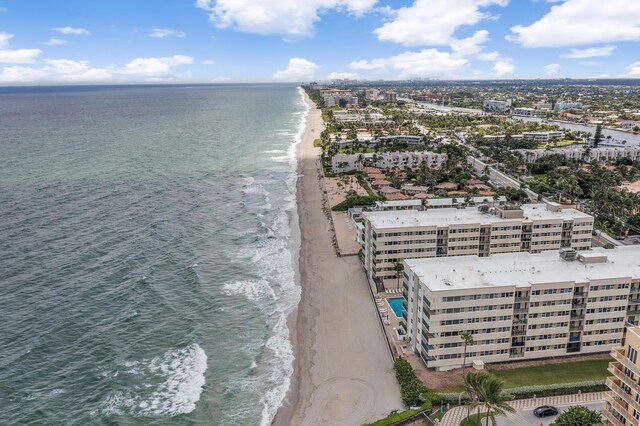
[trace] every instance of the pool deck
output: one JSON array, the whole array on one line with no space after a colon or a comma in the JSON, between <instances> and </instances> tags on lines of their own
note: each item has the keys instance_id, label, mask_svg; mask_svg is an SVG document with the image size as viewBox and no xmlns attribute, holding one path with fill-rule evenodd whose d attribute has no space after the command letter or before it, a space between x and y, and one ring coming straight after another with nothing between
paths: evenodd
<instances>
[{"instance_id":1,"label":"pool deck","mask_svg":"<svg viewBox=\"0 0 640 426\"><path fill-rule=\"evenodd\" d=\"M385 299L402 298L402 292L382 292L376 294L376 298L382 301L382 306L377 306L379 315L381 316L385 331L395 357L399 356L405 358L412 354L411 349L407 345L408 342L398 339L395 329L399 329L402 317L398 318L390 307L389 302ZM380 312L381 308L386 310L386 312Z\"/></svg>"}]
</instances>

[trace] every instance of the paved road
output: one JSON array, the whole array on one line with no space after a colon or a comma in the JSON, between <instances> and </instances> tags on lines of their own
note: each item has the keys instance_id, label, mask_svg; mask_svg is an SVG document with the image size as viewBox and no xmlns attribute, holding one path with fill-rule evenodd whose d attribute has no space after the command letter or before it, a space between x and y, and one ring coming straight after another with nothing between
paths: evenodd
<instances>
[{"instance_id":1,"label":"paved road","mask_svg":"<svg viewBox=\"0 0 640 426\"><path fill-rule=\"evenodd\" d=\"M548 417L541 419L536 417L533 413L534 408L528 408L526 409L520 410L516 413L510 414L506 417L497 417L497 426L539 426L541 423L546 426L551 424L558 416ZM593 410L601 411L604 403L600 401L581 405ZM570 405L565 405L561 406L559 405L555 407L558 408L561 413L570 407Z\"/></svg>"}]
</instances>

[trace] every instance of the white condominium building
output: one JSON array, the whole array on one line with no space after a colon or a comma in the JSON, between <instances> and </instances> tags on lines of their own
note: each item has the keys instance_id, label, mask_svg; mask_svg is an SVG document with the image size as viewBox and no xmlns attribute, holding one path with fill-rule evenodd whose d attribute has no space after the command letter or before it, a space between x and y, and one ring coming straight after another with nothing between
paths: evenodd
<instances>
[{"instance_id":1,"label":"white condominium building","mask_svg":"<svg viewBox=\"0 0 640 426\"><path fill-rule=\"evenodd\" d=\"M622 343L626 323L637 323L640 316L640 247L626 246L612 250L596 249L592 251L577 252L572 249L535 254L527 253L514 253L482 258L473 257L433 259L408 259L404 261L404 293L406 300L402 326L411 347L429 367L444 370L461 367L463 362L463 346L461 334L467 332L473 335L475 343L467 348L467 365L479 361L490 363L606 352Z\"/></svg>"},{"instance_id":2,"label":"white condominium building","mask_svg":"<svg viewBox=\"0 0 640 426\"><path fill-rule=\"evenodd\" d=\"M590 162L594 160L599 161L615 160L621 158L629 158L633 161L640 160L640 147L622 147L584 148L559 148L550 150L540 149L518 149L513 151L520 153L526 162L533 162L541 158L556 154L558 154L570 159L580 160Z\"/></svg>"},{"instance_id":3,"label":"white condominium building","mask_svg":"<svg viewBox=\"0 0 640 426\"><path fill-rule=\"evenodd\" d=\"M483 106L486 111L497 112L504 112L511 108L512 103L511 100L502 101L490 99L484 101Z\"/></svg>"},{"instance_id":4,"label":"white condominium building","mask_svg":"<svg viewBox=\"0 0 640 426\"><path fill-rule=\"evenodd\" d=\"M389 169L396 168L403 169L407 167L417 167L425 165L431 168L441 166L447 161L447 154L424 151L411 151L407 152L370 153L360 154L335 154L332 158L332 169L333 173L349 172L354 170L361 171L364 167L365 160L370 160L373 166L382 169Z\"/></svg>"},{"instance_id":5,"label":"white condominium building","mask_svg":"<svg viewBox=\"0 0 640 426\"><path fill-rule=\"evenodd\" d=\"M351 90L328 89L324 89L319 91L320 92L326 107L336 106L340 105L340 101L343 100L346 105L358 105L358 100L357 96L354 96Z\"/></svg>"},{"instance_id":6,"label":"white condominium building","mask_svg":"<svg viewBox=\"0 0 640 426\"><path fill-rule=\"evenodd\" d=\"M561 131L549 131L545 132L525 132L522 134L524 139L531 140L541 143L546 143L552 141L558 141L563 139L565 134Z\"/></svg>"},{"instance_id":7,"label":"white condominium building","mask_svg":"<svg viewBox=\"0 0 640 426\"><path fill-rule=\"evenodd\" d=\"M522 107L518 108L514 108L513 113L516 116L529 117L533 117L535 114L535 109L533 108L527 108Z\"/></svg>"},{"instance_id":8,"label":"white condominium building","mask_svg":"<svg viewBox=\"0 0 640 426\"><path fill-rule=\"evenodd\" d=\"M380 288L396 287L398 276L396 265L404 259L430 257L460 256L467 255L486 256L497 253L507 253L524 251L536 253L546 250L557 250L564 247L572 247L578 250L590 249L593 226L593 217L574 209L564 209L552 204L541 203L518 206L508 205L491 207L484 205L462 209L451 208L431 209L424 211L363 212L364 224L363 247L364 267L369 278Z\"/></svg>"}]
</instances>

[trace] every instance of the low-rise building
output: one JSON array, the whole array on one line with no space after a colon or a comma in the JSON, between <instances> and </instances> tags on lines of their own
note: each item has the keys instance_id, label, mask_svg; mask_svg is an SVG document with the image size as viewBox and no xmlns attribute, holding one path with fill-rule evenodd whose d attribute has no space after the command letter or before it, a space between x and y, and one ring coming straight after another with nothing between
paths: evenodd
<instances>
[{"instance_id":1,"label":"low-rise building","mask_svg":"<svg viewBox=\"0 0 640 426\"><path fill-rule=\"evenodd\" d=\"M584 107L585 106L581 103L577 102L557 102L554 107L555 111L560 111L568 109L583 109Z\"/></svg>"},{"instance_id":2,"label":"low-rise building","mask_svg":"<svg viewBox=\"0 0 640 426\"><path fill-rule=\"evenodd\" d=\"M361 171L364 167L365 163L369 162L374 166L381 169L392 169L396 168L403 169L407 167L418 167L424 165L432 168L441 166L447 161L447 154L424 151L414 151L412 152L398 152L376 153L354 154L335 154L332 158L332 171L335 173L341 173L353 171Z\"/></svg>"},{"instance_id":3,"label":"low-rise building","mask_svg":"<svg viewBox=\"0 0 640 426\"><path fill-rule=\"evenodd\" d=\"M471 256L437 259L405 259L404 264L404 292L406 300L403 327L411 347L429 367L444 370L461 367L463 363L463 345L460 334L467 332L473 336L475 344L467 347L467 364L478 360L487 363L527 360L606 352L622 343L626 323L636 324L640 316L640 247L627 246L611 250L597 249L581 252L570 249L537 254L514 253L482 258Z\"/></svg>"},{"instance_id":4,"label":"low-rise building","mask_svg":"<svg viewBox=\"0 0 640 426\"><path fill-rule=\"evenodd\" d=\"M558 141L564 139L564 132L560 131L537 131L533 132L523 132L523 138L525 139L532 140L539 143L547 143L553 141Z\"/></svg>"},{"instance_id":5,"label":"low-rise building","mask_svg":"<svg viewBox=\"0 0 640 426\"><path fill-rule=\"evenodd\" d=\"M512 113L516 116L529 117L533 117L535 114L535 109L533 108L527 108L522 107L518 108L515 108Z\"/></svg>"},{"instance_id":6,"label":"low-rise building","mask_svg":"<svg viewBox=\"0 0 640 426\"><path fill-rule=\"evenodd\" d=\"M396 274L395 265L403 260L412 258L474 255L482 257L492 254L526 251L534 253L571 247L581 251L591 248L591 235L593 228L593 217L587 214L571 208L564 209L554 203L515 205L490 205L479 200L480 206L464 208L429 208L423 211L363 212L365 231L363 250L365 270L369 279L379 286L395 286ZM457 201L464 203L465 197L460 197Z\"/></svg>"},{"instance_id":7,"label":"low-rise building","mask_svg":"<svg viewBox=\"0 0 640 426\"><path fill-rule=\"evenodd\" d=\"M556 154L561 155L567 158L589 162L594 160L599 161L608 161L623 158L629 158L633 161L640 160L640 147L600 147L598 148L555 148L550 150L542 149L518 149L513 151L520 153L525 161L529 163L537 160L541 158Z\"/></svg>"},{"instance_id":8,"label":"low-rise building","mask_svg":"<svg viewBox=\"0 0 640 426\"><path fill-rule=\"evenodd\" d=\"M509 99L505 101L491 99L487 100L484 100L483 106L484 110L492 112L507 112L511 107L512 103L513 102Z\"/></svg>"},{"instance_id":9,"label":"low-rise building","mask_svg":"<svg viewBox=\"0 0 640 426\"><path fill-rule=\"evenodd\" d=\"M640 385L638 381L640 377L640 360L638 356L640 349L640 326L627 327L624 346L612 348L611 355L615 361L609 364L608 371L614 375L606 379L606 384L610 390L605 396L605 404L602 411L606 425L623 426L640 424Z\"/></svg>"}]
</instances>

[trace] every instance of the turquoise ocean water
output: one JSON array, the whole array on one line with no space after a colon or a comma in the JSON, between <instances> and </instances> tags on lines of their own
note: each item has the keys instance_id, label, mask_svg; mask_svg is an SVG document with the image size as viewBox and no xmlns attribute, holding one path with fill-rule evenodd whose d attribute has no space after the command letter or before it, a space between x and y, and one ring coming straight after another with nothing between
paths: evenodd
<instances>
[{"instance_id":1,"label":"turquoise ocean water","mask_svg":"<svg viewBox=\"0 0 640 426\"><path fill-rule=\"evenodd\" d=\"M292 236L291 215L295 221L295 147L302 131L307 110L298 87L287 85L223 85L219 86L160 86L37 88L0 88L0 349L0 417L2 424L179 424L250 425L270 423L288 388L293 358L285 319L299 301L299 288L293 280L297 243Z\"/></svg>"}]
</instances>

